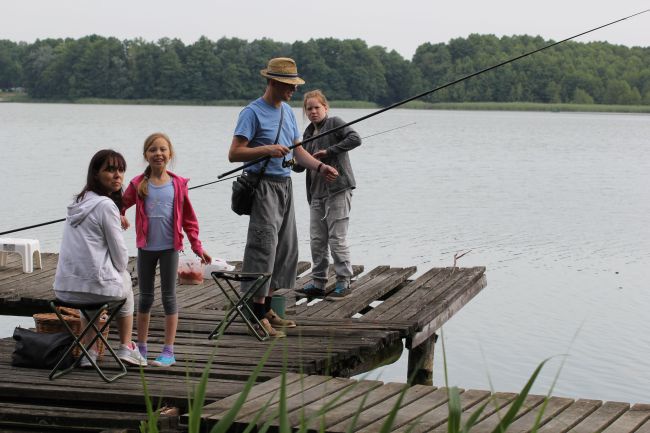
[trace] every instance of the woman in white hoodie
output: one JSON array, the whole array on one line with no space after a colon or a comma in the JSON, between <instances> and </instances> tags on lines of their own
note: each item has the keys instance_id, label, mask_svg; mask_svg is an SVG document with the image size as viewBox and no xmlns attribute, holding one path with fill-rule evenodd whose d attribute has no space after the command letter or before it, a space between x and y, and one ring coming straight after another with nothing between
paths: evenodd
<instances>
[{"instance_id":1,"label":"woman in white hoodie","mask_svg":"<svg viewBox=\"0 0 650 433\"><path fill-rule=\"evenodd\" d=\"M126 302L116 317L121 343L116 355L123 361L133 365L146 365L146 360L140 354L132 339L134 302L130 276L127 270L128 254L121 228L119 209L126 166L125 158L115 150L105 149L97 152L92 158L88 168L86 185L67 208L67 215L54 283L56 297L65 302L107 302L127 298ZM89 359L85 358L80 362L80 366L90 366ZM88 352L96 359L97 352L95 347ZM86 344L92 339L92 335L88 335L85 340Z\"/></svg>"}]
</instances>

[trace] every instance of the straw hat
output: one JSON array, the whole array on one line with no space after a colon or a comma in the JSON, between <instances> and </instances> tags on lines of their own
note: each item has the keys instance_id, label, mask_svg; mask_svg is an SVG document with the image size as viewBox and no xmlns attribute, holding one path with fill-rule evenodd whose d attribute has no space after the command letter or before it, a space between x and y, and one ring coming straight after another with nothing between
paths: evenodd
<instances>
[{"instance_id":1,"label":"straw hat","mask_svg":"<svg viewBox=\"0 0 650 433\"><path fill-rule=\"evenodd\" d=\"M284 83L297 85L301 85L305 83L305 81L299 77L296 64L294 60L290 58L281 57L270 59L267 66L268 67L260 71L261 75L269 79L272 79Z\"/></svg>"}]
</instances>

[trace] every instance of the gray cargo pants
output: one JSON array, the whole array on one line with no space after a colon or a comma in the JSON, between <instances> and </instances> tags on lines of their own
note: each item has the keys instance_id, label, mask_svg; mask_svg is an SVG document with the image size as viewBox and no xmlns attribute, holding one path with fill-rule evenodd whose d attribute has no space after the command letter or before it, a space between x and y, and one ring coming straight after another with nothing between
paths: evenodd
<instances>
[{"instance_id":1,"label":"gray cargo pants","mask_svg":"<svg viewBox=\"0 0 650 433\"><path fill-rule=\"evenodd\" d=\"M331 196L319 199L312 199L310 206L310 241L313 265L312 270L312 276L315 287L323 288L327 282L328 262L330 250L332 256L334 269L338 280L349 284L352 273L350 251L346 241L351 207L352 190L348 189Z\"/></svg>"},{"instance_id":2,"label":"gray cargo pants","mask_svg":"<svg viewBox=\"0 0 650 433\"><path fill-rule=\"evenodd\" d=\"M298 244L293 199L291 177L271 176L265 175L257 187L250 217L242 268L242 272L272 272L271 281L256 292L256 297L268 296L270 289L286 288L293 289L296 281L298 257ZM250 284L242 282L241 287L242 292L248 291Z\"/></svg>"}]
</instances>

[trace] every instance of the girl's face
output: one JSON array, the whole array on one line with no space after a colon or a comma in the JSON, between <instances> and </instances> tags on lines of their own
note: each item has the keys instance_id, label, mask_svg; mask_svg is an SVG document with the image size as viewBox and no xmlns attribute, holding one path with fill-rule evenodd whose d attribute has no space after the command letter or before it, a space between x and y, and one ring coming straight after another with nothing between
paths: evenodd
<instances>
[{"instance_id":1,"label":"girl's face","mask_svg":"<svg viewBox=\"0 0 650 433\"><path fill-rule=\"evenodd\" d=\"M121 190L123 184L124 176L124 168L119 168L115 165L113 165L114 161L107 160L102 166L97 176L100 183L108 193L116 192Z\"/></svg>"},{"instance_id":2,"label":"girl's face","mask_svg":"<svg viewBox=\"0 0 650 433\"><path fill-rule=\"evenodd\" d=\"M150 146L146 148L145 155L145 159L152 168L160 168L164 169L171 158L171 153L170 146L164 138L159 137L154 140Z\"/></svg>"},{"instance_id":3,"label":"girl's face","mask_svg":"<svg viewBox=\"0 0 650 433\"><path fill-rule=\"evenodd\" d=\"M308 118L312 123L320 123L326 116L328 111L328 107L324 105L320 102L318 98L309 98L306 102L305 106L305 110Z\"/></svg>"}]
</instances>

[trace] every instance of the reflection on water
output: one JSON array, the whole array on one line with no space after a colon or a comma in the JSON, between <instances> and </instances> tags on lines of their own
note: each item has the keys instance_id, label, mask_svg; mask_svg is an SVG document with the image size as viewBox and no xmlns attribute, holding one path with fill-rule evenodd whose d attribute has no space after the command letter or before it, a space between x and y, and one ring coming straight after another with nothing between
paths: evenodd
<instances>
[{"instance_id":1,"label":"reflection on water","mask_svg":"<svg viewBox=\"0 0 650 433\"><path fill-rule=\"evenodd\" d=\"M552 356L534 392L545 393L562 361L566 359L555 394L610 400L647 402L650 389L650 339L645 329L650 303L647 286L650 274L649 230L650 126L647 115L433 111L392 110L355 126L364 136L415 121L412 126L370 138L350 155L359 187L354 193L349 238L354 262L366 265L418 266L418 275L431 267L452 265L454 252L473 250L459 261L461 266L487 266L487 287L444 326L450 382L465 388L489 388L488 376L496 390L518 391L539 362ZM72 195L81 189L89 157L100 147L112 147L126 154L129 179L145 168L141 155L143 138L157 129L169 133L179 156L173 170L190 177L193 185L216 180L217 175L234 167L225 158L239 109L210 107L109 106L0 104L0 138L3 178L0 201L12 205L0 207L0 230L61 218ZM229 211L230 181L190 192L201 224L201 236L210 254L230 259L241 259L247 220ZM293 176L302 260L309 260L308 213L302 176ZM44 251L57 251L62 228L59 223L20 234L40 239ZM406 380L405 355L397 363L379 370L382 380ZM434 382L443 384L441 344L437 343ZM348 121L368 113L364 110L331 110ZM125 233L131 253L135 254L134 232Z\"/></svg>"}]
</instances>

